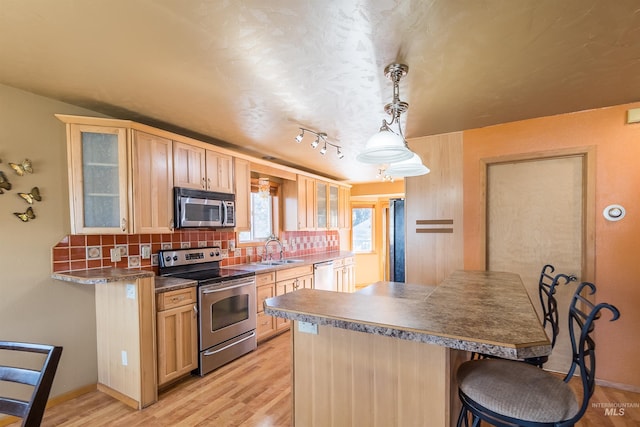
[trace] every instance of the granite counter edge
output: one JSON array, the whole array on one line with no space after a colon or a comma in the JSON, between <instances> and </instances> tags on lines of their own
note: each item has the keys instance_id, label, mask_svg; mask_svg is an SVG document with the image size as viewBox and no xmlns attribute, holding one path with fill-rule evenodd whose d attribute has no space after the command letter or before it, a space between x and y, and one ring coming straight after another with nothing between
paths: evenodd
<instances>
[{"instance_id":1,"label":"granite counter edge","mask_svg":"<svg viewBox=\"0 0 640 427\"><path fill-rule=\"evenodd\" d=\"M438 335L430 333L404 329L388 325L377 325L351 320L347 320L291 311L265 306L263 312L267 315L326 326L400 339L437 345L454 349L472 352L476 352L513 360L521 359L527 357L534 357L550 353L550 345L541 345L525 347L511 347Z\"/></svg>"}]
</instances>

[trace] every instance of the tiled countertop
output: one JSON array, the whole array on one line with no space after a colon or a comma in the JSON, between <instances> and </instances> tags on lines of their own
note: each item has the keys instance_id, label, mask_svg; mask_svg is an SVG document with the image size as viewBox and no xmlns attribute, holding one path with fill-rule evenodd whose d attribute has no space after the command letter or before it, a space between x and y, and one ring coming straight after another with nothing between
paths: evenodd
<instances>
[{"instance_id":1,"label":"tiled countertop","mask_svg":"<svg viewBox=\"0 0 640 427\"><path fill-rule=\"evenodd\" d=\"M456 271L438 286L432 286L379 282L353 294L348 294L328 291L303 289L265 300L265 314L363 332L440 345L452 348L483 353L513 359L546 355L551 351L550 344L519 276L514 273L474 271Z\"/></svg>"}]
</instances>

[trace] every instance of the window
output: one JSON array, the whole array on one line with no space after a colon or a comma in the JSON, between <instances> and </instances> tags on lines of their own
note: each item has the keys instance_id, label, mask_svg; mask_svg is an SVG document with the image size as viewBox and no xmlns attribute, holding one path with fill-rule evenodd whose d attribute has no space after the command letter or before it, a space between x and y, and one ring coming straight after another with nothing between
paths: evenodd
<instances>
[{"instance_id":1,"label":"window","mask_svg":"<svg viewBox=\"0 0 640 427\"><path fill-rule=\"evenodd\" d=\"M373 252L373 233L374 209L372 206L362 207L354 207L352 209L352 248L355 253L369 252Z\"/></svg>"},{"instance_id":2,"label":"window","mask_svg":"<svg viewBox=\"0 0 640 427\"><path fill-rule=\"evenodd\" d=\"M257 184L252 179L252 190L250 199L251 207L250 230L238 233L238 243L244 243L260 241L265 241L269 236L278 234L277 224L278 186L276 183L270 183L268 193L260 192Z\"/></svg>"}]
</instances>

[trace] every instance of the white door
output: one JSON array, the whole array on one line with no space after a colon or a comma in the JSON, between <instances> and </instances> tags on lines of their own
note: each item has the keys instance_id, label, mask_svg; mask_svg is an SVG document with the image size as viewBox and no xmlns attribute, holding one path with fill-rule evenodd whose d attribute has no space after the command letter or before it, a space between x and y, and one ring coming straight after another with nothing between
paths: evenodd
<instances>
[{"instance_id":1,"label":"white door","mask_svg":"<svg viewBox=\"0 0 640 427\"><path fill-rule=\"evenodd\" d=\"M547 158L505 163L492 163L487 168L487 270L515 272L519 274L540 317L542 312L538 295L538 283L540 271L545 264L551 264L556 268L555 273L575 274L580 281L583 253L584 157L578 155L569 157ZM559 308L560 330L556 346L545 368L565 373L570 365L571 350L567 329L568 306L577 282L573 282L559 287L556 294Z\"/></svg>"}]
</instances>

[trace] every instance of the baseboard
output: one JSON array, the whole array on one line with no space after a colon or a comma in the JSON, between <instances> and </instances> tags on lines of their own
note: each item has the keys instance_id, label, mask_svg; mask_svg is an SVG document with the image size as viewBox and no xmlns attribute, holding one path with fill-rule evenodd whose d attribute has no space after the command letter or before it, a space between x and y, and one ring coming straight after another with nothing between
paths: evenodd
<instances>
[{"instance_id":1,"label":"baseboard","mask_svg":"<svg viewBox=\"0 0 640 427\"><path fill-rule=\"evenodd\" d=\"M91 384L59 395L58 395L48 400L47 403L46 408L52 407L73 399L81 395L95 391L97 388L97 384ZM3 427L12 424L21 420L21 418L10 416L5 416L0 419L0 427Z\"/></svg>"},{"instance_id":2,"label":"baseboard","mask_svg":"<svg viewBox=\"0 0 640 427\"><path fill-rule=\"evenodd\" d=\"M613 388L636 393L640 393L640 387L632 385L612 382L609 381L596 379L596 384L600 386Z\"/></svg>"}]
</instances>

